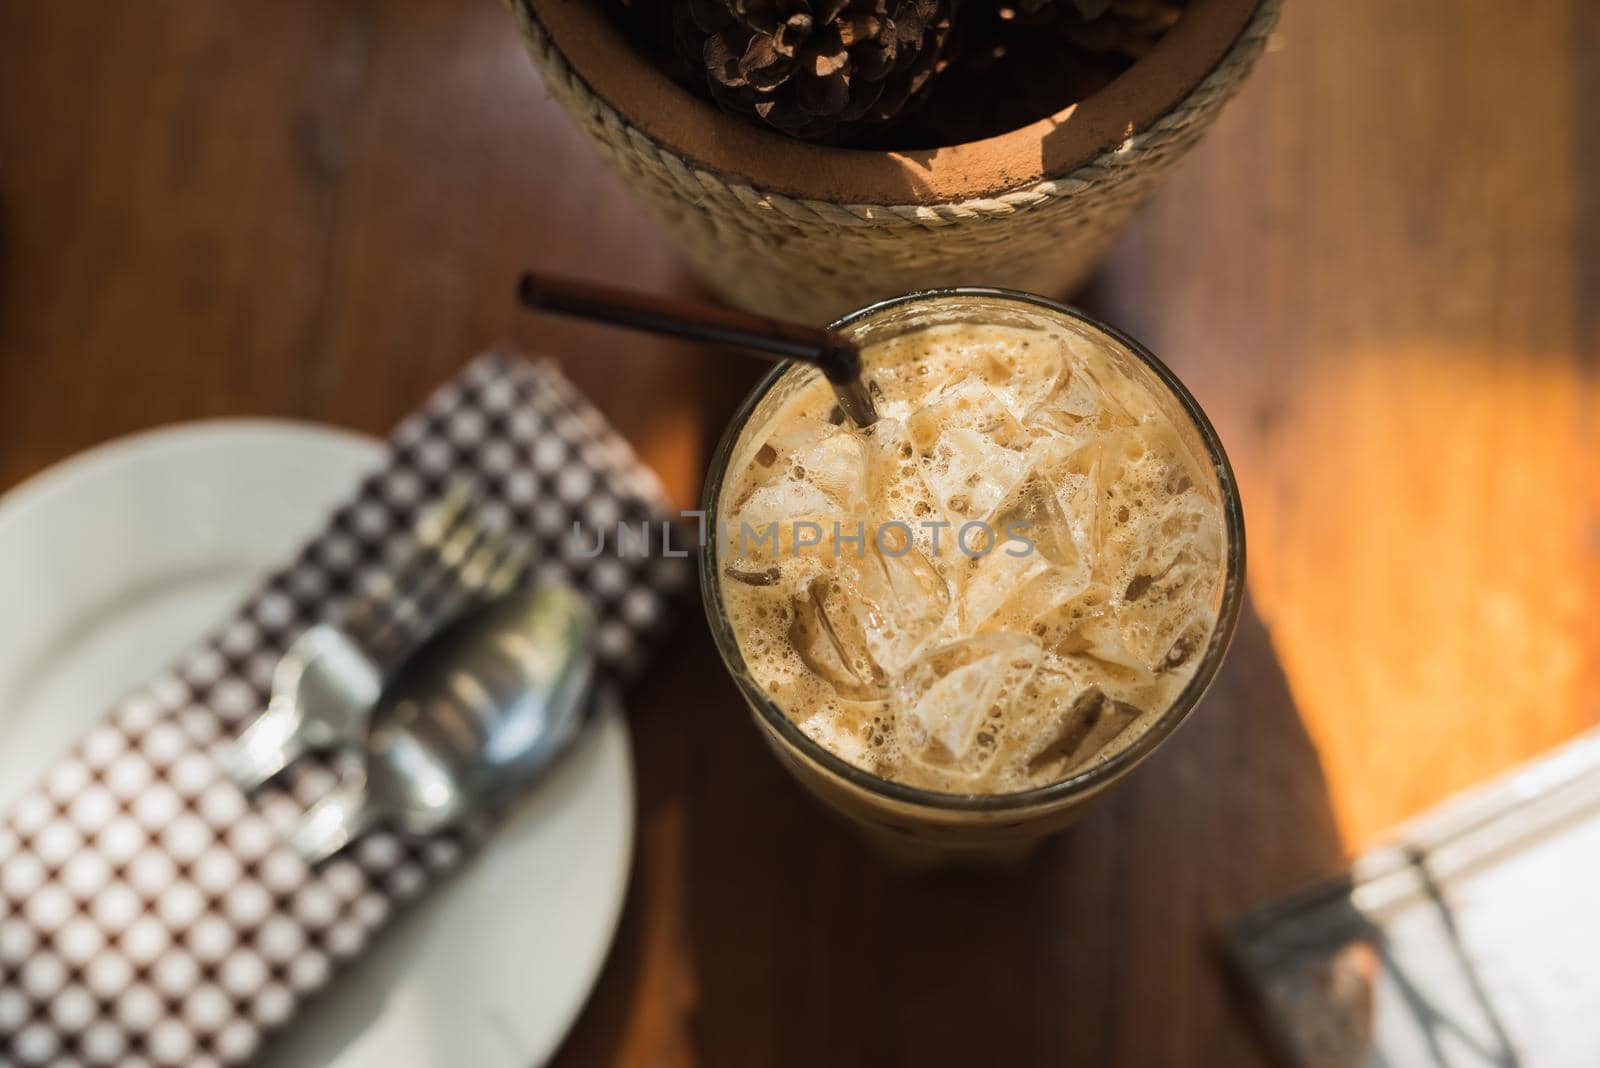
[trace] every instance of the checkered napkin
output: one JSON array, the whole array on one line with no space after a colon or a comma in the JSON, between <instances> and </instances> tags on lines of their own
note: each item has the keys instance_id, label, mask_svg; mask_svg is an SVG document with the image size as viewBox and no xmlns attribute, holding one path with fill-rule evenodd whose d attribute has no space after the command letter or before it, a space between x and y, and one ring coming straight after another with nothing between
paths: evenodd
<instances>
[{"instance_id":1,"label":"checkered napkin","mask_svg":"<svg viewBox=\"0 0 1600 1068\"><path fill-rule=\"evenodd\" d=\"M379 830L319 869L310 869L284 842L286 829L337 781L338 765L309 757L274 784L247 799L223 773L222 756L238 729L264 708L274 666L291 641L308 626L338 614L405 554L420 514L454 491L465 473L477 482L476 510L526 541L531 557L529 581L559 579L588 594L597 612L599 662L612 686L634 672L674 590L684 583L687 559L644 553L635 538L622 558L613 545L592 558L594 530L661 519L666 506L659 485L605 421L552 366L492 354L478 360L396 429L385 461L288 568L274 575L231 621L146 688L126 698L0 820L0 1068L33 1064L182 1065L194 1068L244 1062L342 962L356 956L399 904L414 897L461 856L463 841L454 834L418 839ZM573 537L573 522L584 523L585 542Z\"/></svg>"}]
</instances>

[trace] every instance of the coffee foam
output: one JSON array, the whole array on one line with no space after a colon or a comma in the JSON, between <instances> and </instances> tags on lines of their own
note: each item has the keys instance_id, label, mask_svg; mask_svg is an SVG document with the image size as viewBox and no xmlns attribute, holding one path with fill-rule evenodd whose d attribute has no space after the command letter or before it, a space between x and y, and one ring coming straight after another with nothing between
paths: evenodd
<instances>
[{"instance_id":1,"label":"coffee foam","mask_svg":"<svg viewBox=\"0 0 1600 1068\"><path fill-rule=\"evenodd\" d=\"M1046 785L1126 747L1166 710L1194 673L1215 623L1220 599L1224 537L1217 482L1172 403L1110 344L1072 330L946 324L867 347L862 356L877 397L880 421L865 432L843 422L821 377L795 384L742 432L718 505L728 533L719 551L724 606L750 674L781 710L815 741L869 772L912 785L957 793L1003 793ZM757 532L777 523L776 542L740 543L741 524Z\"/></svg>"}]
</instances>

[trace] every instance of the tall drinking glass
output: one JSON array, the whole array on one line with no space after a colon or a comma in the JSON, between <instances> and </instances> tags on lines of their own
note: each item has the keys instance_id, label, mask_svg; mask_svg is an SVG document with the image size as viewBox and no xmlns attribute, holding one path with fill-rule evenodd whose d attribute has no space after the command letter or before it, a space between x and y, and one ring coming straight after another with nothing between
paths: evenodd
<instances>
[{"instance_id":1,"label":"tall drinking glass","mask_svg":"<svg viewBox=\"0 0 1600 1068\"><path fill-rule=\"evenodd\" d=\"M726 497L737 472L746 469L766 438L764 431L789 400L816 380L818 372L808 365L781 365L761 381L740 408L711 461L704 498L708 534L703 540L701 576L703 602L718 648L761 733L779 759L812 795L860 829L889 856L912 863L1017 857L1044 836L1068 826L1147 757L1188 717L1216 674L1234 630L1244 588L1245 545L1242 512L1232 470L1212 425L1184 385L1138 342L1066 305L1023 293L985 289L952 289L913 294L871 305L832 324L866 349L879 342L944 325L982 324L1068 332L1104 352L1108 364L1150 393L1203 469L1211 498L1220 503L1223 539L1220 576L1212 595L1217 617L1191 678L1166 708L1153 710L1150 726L1125 746L1046 785L1008 793L948 793L894 782L858 767L807 735L752 677L727 610L725 590L728 547L716 534L731 509Z\"/></svg>"}]
</instances>

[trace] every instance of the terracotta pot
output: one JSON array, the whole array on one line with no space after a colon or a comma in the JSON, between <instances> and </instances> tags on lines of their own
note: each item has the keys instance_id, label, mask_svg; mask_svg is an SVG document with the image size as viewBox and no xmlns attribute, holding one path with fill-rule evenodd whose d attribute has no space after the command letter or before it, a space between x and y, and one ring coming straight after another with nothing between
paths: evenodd
<instances>
[{"instance_id":1,"label":"terracotta pot","mask_svg":"<svg viewBox=\"0 0 1600 1068\"><path fill-rule=\"evenodd\" d=\"M1082 282L1133 210L1209 125L1260 54L1282 0L1195 0L1151 52L1094 95L1054 115L993 138L929 150L881 151L832 148L800 142L727 114L679 86L636 51L595 0L507 0L549 89L625 178L708 284L732 303L771 314L822 322L879 299L915 290L958 285L990 285L1057 295Z\"/></svg>"}]
</instances>

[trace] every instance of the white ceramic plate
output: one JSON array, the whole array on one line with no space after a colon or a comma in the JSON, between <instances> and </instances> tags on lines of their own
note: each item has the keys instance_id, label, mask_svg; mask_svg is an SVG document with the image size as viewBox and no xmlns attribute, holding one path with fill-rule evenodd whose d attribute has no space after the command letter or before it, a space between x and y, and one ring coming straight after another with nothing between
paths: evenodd
<instances>
[{"instance_id":1,"label":"white ceramic plate","mask_svg":"<svg viewBox=\"0 0 1600 1068\"><path fill-rule=\"evenodd\" d=\"M381 445L369 438L288 422L229 420L162 429L102 446L53 468L0 498L0 809L5 807L121 694L149 678L233 609L264 573L286 560L381 458ZM370 950L269 1045L262 1063L273 1066L525 1068L548 1059L576 1017L604 960L622 906L632 848L633 782L627 730L617 708L608 708L571 755L512 816L483 850L390 926Z\"/></svg>"}]
</instances>

